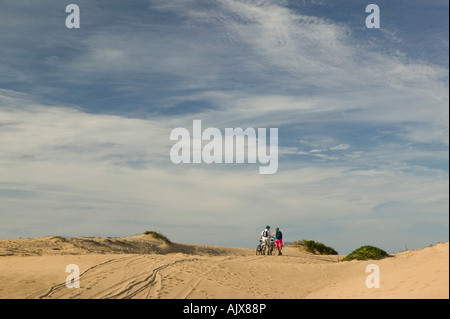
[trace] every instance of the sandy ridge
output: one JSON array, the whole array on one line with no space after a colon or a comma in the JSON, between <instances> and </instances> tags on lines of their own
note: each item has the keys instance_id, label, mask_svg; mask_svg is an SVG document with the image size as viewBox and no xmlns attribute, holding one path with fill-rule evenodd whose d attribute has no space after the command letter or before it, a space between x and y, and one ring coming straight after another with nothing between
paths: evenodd
<instances>
[{"instance_id":1,"label":"sandy ridge","mask_svg":"<svg viewBox=\"0 0 450 319\"><path fill-rule=\"evenodd\" d=\"M168 244L161 240L154 239L148 235L137 235L130 237L78 237L74 238L68 237L54 236L31 238L9 239L0 239L0 256L70 255L89 254L165 254L174 253L219 255L226 254L248 254L250 250L240 248L180 243L174 243Z\"/></svg>"}]
</instances>

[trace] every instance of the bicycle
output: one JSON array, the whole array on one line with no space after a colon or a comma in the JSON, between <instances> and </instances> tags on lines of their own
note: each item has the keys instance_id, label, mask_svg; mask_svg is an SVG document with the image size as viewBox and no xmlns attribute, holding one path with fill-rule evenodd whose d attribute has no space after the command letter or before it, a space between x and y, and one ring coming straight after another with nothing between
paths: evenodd
<instances>
[{"instance_id":1,"label":"bicycle","mask_svg":"<svg viewBox=\"0 0 450 319\"><path fill-rule=\"evenodd\" d=\"M270 244L268 248L268 252L267 250L268 255L273 255L275 247L275 239L273 238L270 239Z\"/></svg>"},{"instance_id":2,"label":"bicycle","mask_svg":"<svg viewBox=\"0 0 450 319\"><path fill-rule=\"evenodd\" d=\"M275 251L274 253L275 247L275 238L271 237L273 238L270 238L270 242L269 253L270 251L269 255L275 255Z\"/></svg>"},{"instance_id":3,"label":"bicycle","mask_svg":"<svg viewBox=\"0 0 450 319\"><path fill-rule=\"evenodd\" d=\"M265 247L267 246L264 244L262 239L259 240L259 244L258 245L256 248L256 255L265 255L267 249L267 255L272 255L274 250L275 244L274 240L272 237L270 241L269 247Z\"/></svg>"},{"instance_id":4,"label":"bicycle","mask_svg":"<svg viewBox=\"0 0 450 319\"><path fill-rule=\"evenodd\" d=\"M256 253L257 257L259 255L264 255L265 253L265 246L262 241L262 239L260 239L259 242L258 246L256 248Z\"/></svg>"}]
</instances>

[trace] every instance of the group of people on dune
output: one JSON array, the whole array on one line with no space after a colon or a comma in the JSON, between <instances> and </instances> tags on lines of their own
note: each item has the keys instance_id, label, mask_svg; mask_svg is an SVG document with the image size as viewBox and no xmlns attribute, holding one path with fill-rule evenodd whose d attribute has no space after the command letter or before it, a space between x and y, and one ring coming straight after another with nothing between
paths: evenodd
<instances>
[{"instance_id":1,"label":"group of people on dune","mask_svg":"<svg viewBox=\"0 0 450 319\"><path fill-rule=\"evenodd\" d=\"M282 255L282 249L283 245L282 238L282 232L277 228L276 227L275 232L271 233L270 232L270 227L268 224L265 229L262 232L259 238L260 239L262 240L262 244L266 247L270 247L270 242L271 238L275 238L275 245L278 251L278 255Z\"/></svg>"}]
</instances>

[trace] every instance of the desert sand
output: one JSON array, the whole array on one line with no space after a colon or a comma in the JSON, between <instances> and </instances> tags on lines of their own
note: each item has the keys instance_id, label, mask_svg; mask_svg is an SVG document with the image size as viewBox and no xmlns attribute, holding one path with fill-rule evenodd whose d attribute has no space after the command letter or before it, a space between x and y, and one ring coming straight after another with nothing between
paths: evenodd
<instances>
[{"instance_id":1,"label":"desert sand","mask_svg":"<svg viewBox=\"0 0 450 319\"><path fill-rule=\"evenodd\" d=\"M141 299L272 299L397 299L449 298L449 247L448 242L418 250L402 252L381 260L341 262L342 256L326 256L312 254L293 247L285 247L282 256L256 256L253 249L174 243L169 244L146 235L121 238L69 238L56 236L18 239L0 239L0 299L110 299L134 298ZM372 274L365 271L368 264L378 265L380 288L370 288L366 287L366 278ZM73 273L65 271L70 263L79 267L79 288L67 288L66 278Z\"/></svg>"}]
</instances>

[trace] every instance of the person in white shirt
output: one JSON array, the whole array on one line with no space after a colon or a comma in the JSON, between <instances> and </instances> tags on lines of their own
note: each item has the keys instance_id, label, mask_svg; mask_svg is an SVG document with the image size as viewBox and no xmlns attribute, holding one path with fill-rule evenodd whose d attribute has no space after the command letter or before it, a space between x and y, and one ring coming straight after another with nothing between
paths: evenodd
<instances>
[{"instance_id":1,"label":"person in white shirt","mask_svg":"<svg viewBox=\"0 0 450 319\"><path fill-rule=\"evenodd\" d=\"M270 231L270 226L266 226L266 227L262 232L259 238L259 239L263 239L262 240L263 245L265 245L265 251L269 251L268 250L270 247L270 240L271 236Z\"/></svg>"}]
</instances>

